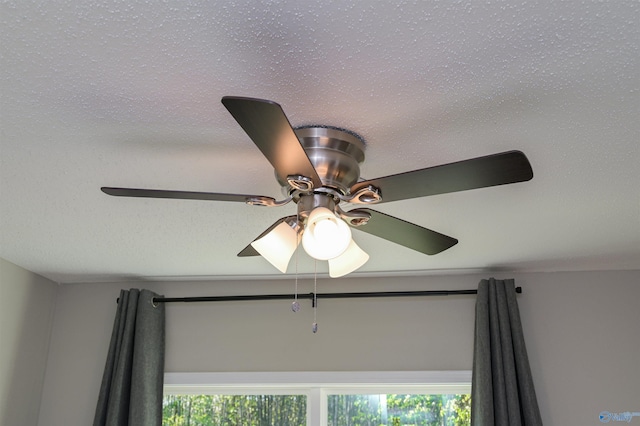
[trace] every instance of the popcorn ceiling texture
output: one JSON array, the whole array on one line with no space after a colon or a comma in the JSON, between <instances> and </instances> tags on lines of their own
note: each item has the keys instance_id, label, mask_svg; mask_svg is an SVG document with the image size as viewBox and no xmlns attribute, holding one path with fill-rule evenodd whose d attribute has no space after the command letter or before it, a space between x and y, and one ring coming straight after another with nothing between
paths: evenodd
<instances>
[{"instance_id":1,"label":"popcorn ceiling texture","mask_svg":"<svg viewBox=\"0 0 640 426\"><path fill-rule=\"evenodd\" d=\"M640 3L636 1L496 2L352 1L251 1L5 1L0 14L2 41L2 103L0 257L61 281L88 280L126 276L272 274L271 267L260 259L238 259L234 255L272 222L293 210L263 210L227 204L110 199L98 192L102 185L277 195L279 190L270 167L219 101L226 94L270 99L280 103L294 126L315 123L349 129L368 141L362 176L372 178L512 149L522 149L533 162L535 178L531 183L384 205L384 211L460 239L456 249L430 258L365 235L357 242L373 256L364 269L372 272L500 267L541 269L638 268L639 240L638 170L640 45ZM497 204L506 211L497 219L484 212ZM496 247L486 248L482 241L497 238Z\"/></svg>"}]
</instances>

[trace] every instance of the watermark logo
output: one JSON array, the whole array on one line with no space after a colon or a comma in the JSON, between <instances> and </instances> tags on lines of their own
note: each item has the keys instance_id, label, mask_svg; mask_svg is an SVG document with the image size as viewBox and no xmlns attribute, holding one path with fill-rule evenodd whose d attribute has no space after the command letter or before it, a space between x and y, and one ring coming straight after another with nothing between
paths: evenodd
<instances>
[{"instance_id":1,"label":"watermark logo","mask_svg":"<svg viewBox=\"0 0 640 426\"><path fill-rule=\"evenodd\" d=\"M635 416L640 417L640 412L629 412L613 413L606 411L602 411L599 415L599 419L601 423L618 422L625 422L630 423Z\"/></svg>"}]
</instances>

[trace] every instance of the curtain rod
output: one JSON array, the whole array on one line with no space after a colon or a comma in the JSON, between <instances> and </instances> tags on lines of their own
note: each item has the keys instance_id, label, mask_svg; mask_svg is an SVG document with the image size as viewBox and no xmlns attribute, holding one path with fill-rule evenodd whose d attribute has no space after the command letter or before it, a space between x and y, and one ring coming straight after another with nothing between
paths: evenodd
<instances>
[{"instance_id":1,"label":"curtain rod","mask_svg":"<svg viewBox=\"0 0 640 426\"><path fill-rule=\"evenodd\" d=\"M438 290L416 291L365 292L325 293L304 293L296 295L298 299L310 299L315 307L315 300L322 299L372 298L387 297L407 297L430 296L469 295L477 294L477 289L469 290ZM214 302L237 301L288 300L297 298L295 294L267 294L265 295L247 295L225 296L185 297L156 297L152 298L152 304L163 303L186 302ZM522 293L522 287L515 287L516 293Z\"/></svg>"}]
</instances>

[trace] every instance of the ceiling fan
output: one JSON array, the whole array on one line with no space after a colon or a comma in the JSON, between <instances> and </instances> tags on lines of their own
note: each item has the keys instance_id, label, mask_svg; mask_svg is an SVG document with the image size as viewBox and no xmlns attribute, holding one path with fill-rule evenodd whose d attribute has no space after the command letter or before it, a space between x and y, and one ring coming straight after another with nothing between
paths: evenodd
<instances>
[{"instance_id":1,"label":"ceiling fan","mask_svg":"<svg viewBox=\"0 0 640 426\"><path fill-rule=\"evenodd\" d=\"M457 239L363 206L381 203L526 181L533 178L532 168L526 156L521 151L510 151L368 180L361 180L359 164L364 161L365 142L360 136L349 130L328 126L304 126L293 129L280 105L272 101L252 98L227 96L222 98L222 103L274 167L277 181L282 186L285 198L280 201L268 196L254 195L129 188L101 187L104 193L115 196L243 202L250 205L277 207L293 202L297 205L297 214L280 218L237 255L242 257L261 255L282 272L286 272L289 261L301 240L305 251L316 259L329 261L330 277L341 276L356 270L368 260L368 255L356 245L351 236L351 227L429 255L437 254L457 244ZM342 208L342 203L361 206L347 211Z\"/></svg>"}]
</instances>

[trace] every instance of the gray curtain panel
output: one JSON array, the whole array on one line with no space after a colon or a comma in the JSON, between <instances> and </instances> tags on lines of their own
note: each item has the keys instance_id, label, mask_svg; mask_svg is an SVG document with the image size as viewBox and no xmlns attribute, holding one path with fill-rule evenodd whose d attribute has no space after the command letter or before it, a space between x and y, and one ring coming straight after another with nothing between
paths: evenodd
<instances>
[{"instance_id":1,"label":"gray curtain panel","mask_svg":"<svg viewBox=\"0 0 640 426\"><path fill-rule=\"evenodd\" d=\"M112 334L93 424L95 426L162 425L162 408L165 342L165 313L164 304L152 305L152 298L160 296L148 290L121 290Z\"/></svg>"},{"instance_id":2,"label":"gray curtain panel","mask_svg":"<svg viewBox=\"0 0 640 426\"><path fill-rule=\"evenodd\" d=\"M526 350L515 290L514 280L498 280L492 279L480 281L477 294L473 361L471 422L472 426L519 426L542 425Z\"/></svg>"}]
</instances>

